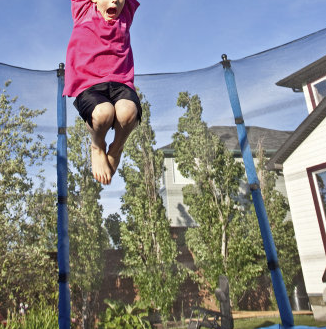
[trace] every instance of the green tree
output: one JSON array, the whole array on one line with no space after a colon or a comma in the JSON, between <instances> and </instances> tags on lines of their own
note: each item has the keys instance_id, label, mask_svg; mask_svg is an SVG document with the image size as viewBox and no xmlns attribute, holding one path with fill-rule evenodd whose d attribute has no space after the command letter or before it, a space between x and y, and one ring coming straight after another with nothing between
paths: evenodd
<instances>
[{"instance_id":1,"label":"green tree","mask_svg":"<svg viewBox=\"0 0 326 329\"><path fill-rule=\"evenodd\" d=\"M267 267L266 256L255 210L252 201L251 195L248 195L250 202L247 206L246 215L242 217L238 225L235 229L234 237L242 237L239 244L232 243L229 249L229 253L234 255L230 258L236 261L229 269L229 276L233 277L237 283L235 295L235 304L241 304L244 298L250 296L255 291L263 299L267 298L265 306L276 307L276 301L274 295L269 271ZM256 147L256 156L257 162L256 169L267 214L278 254L279 261L283 274L283 278L290 296L296 281L295 280L301 269L292 222L286 218L289 208L286 197L276 189L277 173L265 170L268 159L264 154L261 140ZM250 279L251 285L245 285L246 280L244 279L247 275ZM253 305L247 307L255 307L255 303ZM244 253L242 249L248 250ZM239 260L243 262L239 265ZM251 273L253 269L255 273Z\"/></svg>"},{"instance_id":2,"label":"green tree","mask_svg":"<svg viewBox=\"0 0 326 329\"><path fill-rule=\"evenodd\" d=\"M291 295L295 284L295 278L300 273L301 269L293 225L292 221L286 218L289 210L289 205L286 197L281 192L276 189L277 175L276 171L268 171L266 167L268 160L264 153L261 141L257 148L257 157L258 161L257 168L257 173L267 214L270 224L278 255L279 261L283 276L284 282L288 291L288 295ZM267 269L266 260L264 266L267 275L269 276L269 272Z\"/></svg>"},{"instance_id":3,"label":"green tree","mask_svg":"<svg viewBox=\"0 0 326 329\"><path fill-rule=\"evenodd\" d=\"M38 116L44 114L46 110L31 110L23 106L15 106L17 98L11 99L5 88L0 95L0 159L1 163L0 170L0 192L2 196L0 202L0 307L13 310L22 302L32 305L40 300L51 302L55 298L56 278L55 271L56 267L55 262L50 260L49 249L49 241L53 238L49 232L53 227L53 211L55 207L55 199L50 191L45 192L41 185L38 189L35 185L36 178L30 175L31 168L39 168L52 151L51 146L45 145L42 137L34 133L36 125L33 121ZM36 215L36 207L43 210L43 206L47 212ZM42 181L42 174L41 169L36 174ZM9 81L6 86L10 85Z\"/></svg>"},{"instance_id":4,"label":"green tree","mask_svg":"<svg viewBox=\"0 0 326 329\"><path fill-rule=\"evenodd\" d=\"M219 275L224 274L228 276L230 283L231 295L235 303L240 291L251 285L252 278L256 277L261 271L261 266L255 262L260 249L253 243L252 238L254 231L247 231L245 219L240 203L240 183L243 179L244 169L240 162L237 162L218 137L208 128L206 123L202 121L202 107L198 95L190 96L187 92L179 93L177 105L187 110L179 119L178 132L173 135L173 145L175 152L175 159L178 164L178 168L184 177L190 177L194 180L194 184L189 184L183 188L184 203L189 206L189 212L198 225L198 227L188 229L186 236L187 245L193 254L195 262L202 280L212 292L217 288Z\"/></svg>"},{"instance_id":5,"label":"green tree","mask_svg":"<svg viewBox=\"0 0 326 329\"><path fill-rule=\"evenodd\" d=\"M91 327L93 323L97 309L98 295L100 286L104 275L103 271L105 262L105 252L109 245L108 235L104 227L103 211L102 207L99 203L100 193L103 189L100 183L96 182L92 175L91 164L91 142L89 134L82 119L77 118L74 126L69 128L68 153L69 164L68 177L68 196L70 248L71 284L73 308L81 322L82 327Z\"/></svg>"},{"instance_id":6,"label":"green tree","mask_svg":"<svg viewBox=\"0 0 326 329\"><path fill-rule=\"evenodd\" d=\"M124 148L124 153L127 157L124 161L120 173L126 184L126 192L122 198L123 204L122 209L127 221L121 225L121 239L123 248L125 252L124 261L126 268L126 275L132 277L143 302L150 306L160 310L162 316L166 318L176 297L181 283L184 279L184 274L176 260L177 254L177 247L170 234L170 222L166 217L162 199L159 195L159 181L162 175L163 167L163 151L153 149L155 142L155 136L150 124L150 104L140 95L143 112L142 122L138 128L133 131Z\"/></svg>"},{"instance_id":7,"label":"green tree","mask_svg":"<svg viewBox=\"0 0 326 329\"><path fill-rule=\"evenodd\" d=\"M121 232L120 228L122 220L120 215L118 214L119 213L109 214L105 221L105 226L109 235L112 240L113 244L116 249L121 249Z\"/></svg>"}]
</instances>

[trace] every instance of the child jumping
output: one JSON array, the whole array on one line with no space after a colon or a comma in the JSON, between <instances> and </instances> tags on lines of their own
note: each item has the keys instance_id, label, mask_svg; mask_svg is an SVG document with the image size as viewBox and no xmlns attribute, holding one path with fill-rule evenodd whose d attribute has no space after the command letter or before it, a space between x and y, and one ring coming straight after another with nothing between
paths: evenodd
<instances>
[{"instance_id":1,"label":"child jumping","mask_svg":"<svg viewBox=\"0 0 326 329\"><path fill-rule=\"evenodd\" d=\"M134 66L129 31L135 13L139 5L138 0L72 0L72 13L74 24L72 33L67 50L64 95L76 97L74 105L85 122L92 139L92 170L95 179L103 184L109 184L118 166L124 145L129 135L141 119L142 111L139 99L134 86ZM105 138L110 127L115 130L114 140L107 149Z\"/></svg>"}]
</instances>

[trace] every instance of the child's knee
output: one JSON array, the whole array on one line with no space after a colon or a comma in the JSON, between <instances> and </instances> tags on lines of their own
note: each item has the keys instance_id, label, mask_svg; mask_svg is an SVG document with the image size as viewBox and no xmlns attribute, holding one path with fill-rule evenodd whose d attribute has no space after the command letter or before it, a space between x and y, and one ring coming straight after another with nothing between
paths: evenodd
<instances>
[{"instance_id":1,"label":"child's knee","mask_svg":"<svg viewBox=\"0 0 326 329\"><path fill-rule=\"evenodd\" d=\"M92 114L92 118L93 126L100 127L105 127L108 129L112 126L114 119L115 111L113 106L111 103L107 102L108 103L102 103L97 105L94 110Z\"/></svg>"},{"instance_id":2,"label":"child's knee","mask_svg":"<svg viewBox=\"0 0 326 329\"><path fill-rule=\"evenodd\" d=\"M117 107L116 105L116 114L117 120L122 127L128 126L131 125L136 125L138 118L138 111L135 103L131 101L127 101L122 102L121 101Z\"/></svg>"},{"instance_id":3,"label":"child's knee","mask_svg":"<svg viewBox=\"0 0 326 329\"><path fill-rule=\"evenodd\" d=\"M123 126L132 125L136 124L137 120L137 110L136 106L135 106L126 110L126 112L124 116L120 122L121 125Z\"/></svg>"}]
</instances>

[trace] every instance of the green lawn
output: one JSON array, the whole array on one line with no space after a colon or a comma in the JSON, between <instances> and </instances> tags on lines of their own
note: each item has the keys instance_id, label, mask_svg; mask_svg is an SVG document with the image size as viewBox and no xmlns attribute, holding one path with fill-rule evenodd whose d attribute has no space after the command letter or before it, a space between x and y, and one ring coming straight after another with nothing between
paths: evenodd
<instances>
[{"instance_id":1,"label":"green lawn","mask_svg":"<svg viewBox=\"0 0 326 329\"><path fill-rule=\"evenodd\" d=\"M276 324L280 324L281 322L279 317L263 317L265 318L257 317L259 318L237 319L234 320L234 329L253 329L263 327L268 327ZM314 320L313 316L309 315L294 315L294 324L297 325L308 326L322 328L326 328L326 321L318 322ZM186 329L188 326L183 326L173 329Z\"/></svg>"},{"instance_id":2,"label":"green lawn","mask_svg":"<svg viewBox=\"0 0 326 329\"><path fill-rule=\"evenodd\" d=\"M266 327L281 323L280 319L277 317L268 317L266 318L256 318L242 319L238 319L234 321L234 328L237 329L252 329L262 327ZM294 324L297 325L310 326L315 327L326 328L326 322L318 322L314 320L313 316L307 315L295 315L294 318Z\"/></svg>"}]
</instances>

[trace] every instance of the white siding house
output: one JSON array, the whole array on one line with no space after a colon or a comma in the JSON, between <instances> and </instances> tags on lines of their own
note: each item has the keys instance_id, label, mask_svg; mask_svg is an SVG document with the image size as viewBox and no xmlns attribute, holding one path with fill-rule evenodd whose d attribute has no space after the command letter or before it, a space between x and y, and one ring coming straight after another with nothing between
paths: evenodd
<instances>
[{"instance_id":1,"label":"white siding house","mask_svg":"<svg viewBox=\"0 0 326 329\"><path fill-rule=\"evenodd\" d=\"M193 183L191 179L184 178L181 174L177 168L177 164L172 156L172 151L165 150L164 166L165 170L163 174L163 186L160 192L162 196L166 212L167 217L172 220L171 227L192 227L196 225L195 221L191 217L188 213L188 209L186 205L184 205L183 200L182 188L188 184Z\"/></svg>"},{"instance_id":2,"label":"white siding house","mask_svg":"<svg viewBox=\"0 0 326 329\"><path fill-rule=\"evenodd\" d=\"M323 98L326 94L326 57L325 57L277 83L281 86L290 87L295 90L301 90L305 93L309 115L271 159L268 165L270 169L283 169L288 198L301 262L306 289L315 318L321 320L326 320L326 223L325 219L326 201L326 98ZM316 83L320 90L315 88Z\"/></svg>"}]
</instances>

